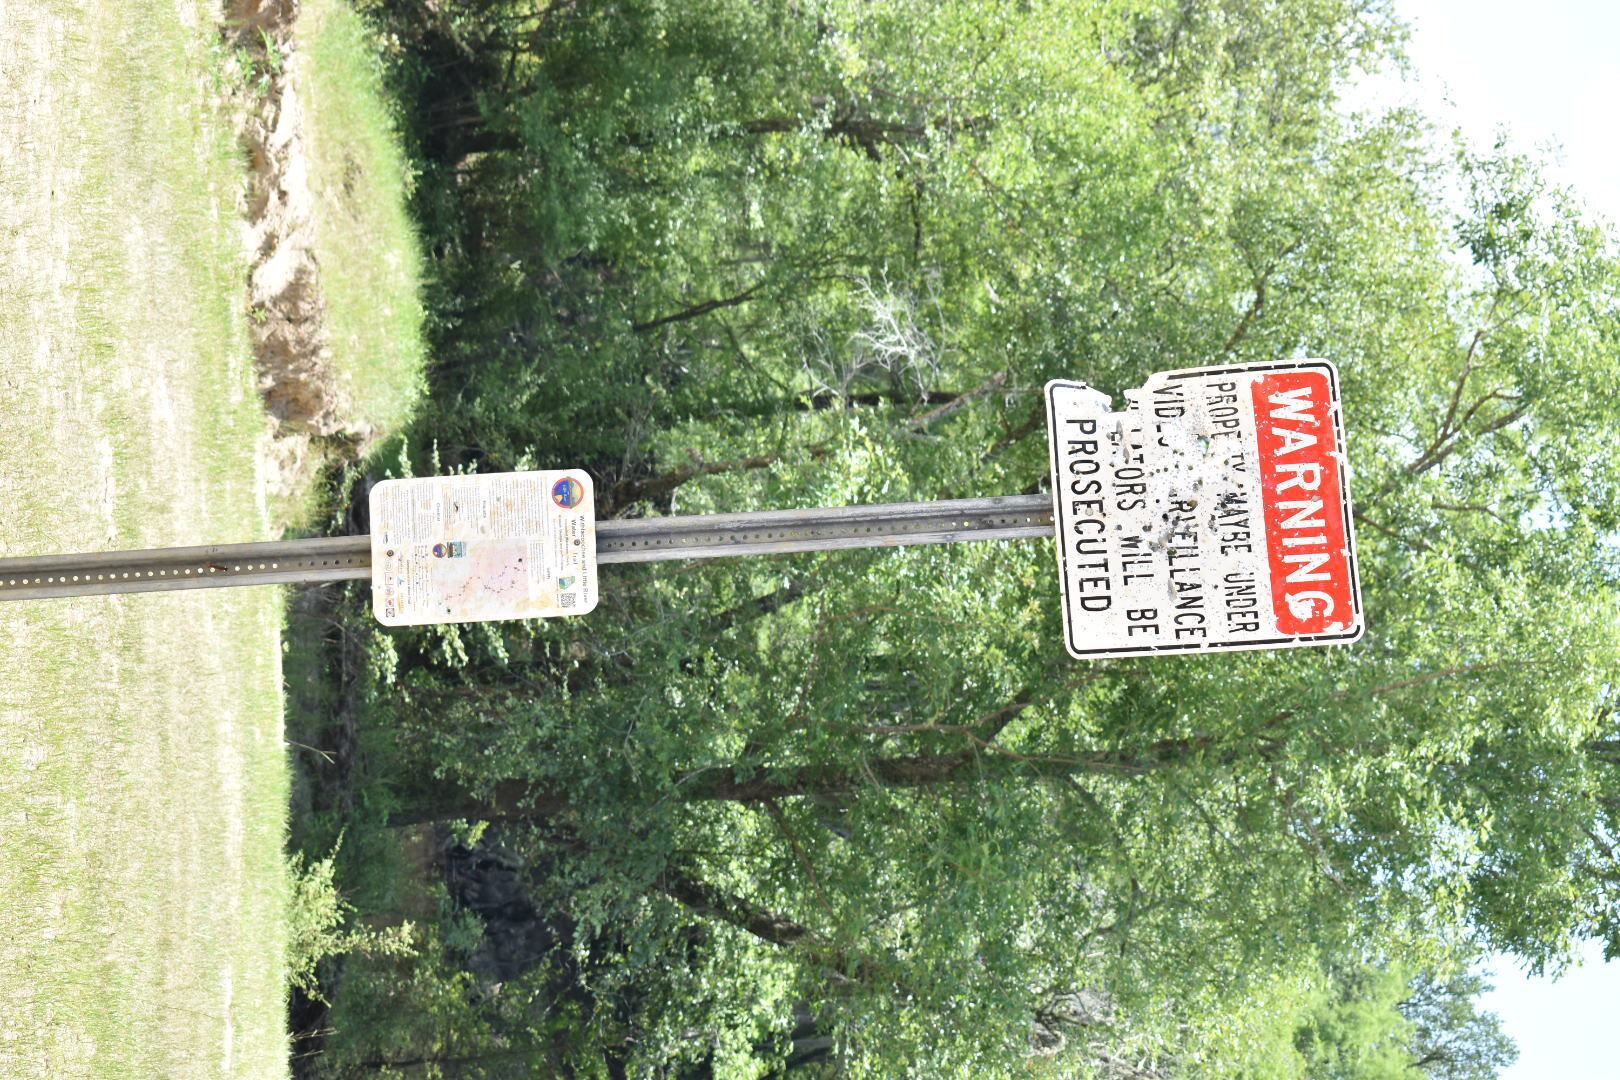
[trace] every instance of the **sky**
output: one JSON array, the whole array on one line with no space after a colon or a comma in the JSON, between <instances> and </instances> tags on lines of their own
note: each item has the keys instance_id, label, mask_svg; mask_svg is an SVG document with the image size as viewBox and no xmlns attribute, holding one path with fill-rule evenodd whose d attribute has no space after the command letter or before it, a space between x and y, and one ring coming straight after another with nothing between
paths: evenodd
<instances>
[{"instance_id":1,"label":"sky","mask_svg":"<svg viewBox=\"0 0 1620 1080\"><path fill-rule=\"evenodd\" d=\"M1592 211L1620 224L1620 0L1396 0L1396 10L1414 26L1409 49L1418 82L1400 84L1391 79L1359 90L1350 100L1368 95L1375 101L1415 103L1448 126L1459 126L1476 144L1487 145L1504 124L1518 148L1551 150L1554 177L1577 190ZM1620 963L1603 964L1599 947L1589 944L1578 963L1558 979L1526 978L1506 956L1489 962L1496 988L1482 1003L1501 1017L1506 1031L1519 1044L1520 1060L1501 1080L1620 1080L1620 1056L1614 1049L1615 1026L1620 1023Z\"/></svg>"},{"instance_id":2,"label":"sky","mask_svg":"<svg viewBox=\"0 0 1620 1080\"><path fill-rule=\"evenodd\" d=\"M1432 115L1458 123L1478 142L1487 142L1498 127L1506 124L1516 143L1527 149L1556 145L1554 176L1579 190L1591 208L1620 222L1620 141L1616 137L1615 102L1620 101L1620 2L1603 0L1396 0L1396 10L1414 26L1410 52L1421 81L1417 87L1406 87L1407 99L1417 101Z\"/></svg>"}]
</instances>

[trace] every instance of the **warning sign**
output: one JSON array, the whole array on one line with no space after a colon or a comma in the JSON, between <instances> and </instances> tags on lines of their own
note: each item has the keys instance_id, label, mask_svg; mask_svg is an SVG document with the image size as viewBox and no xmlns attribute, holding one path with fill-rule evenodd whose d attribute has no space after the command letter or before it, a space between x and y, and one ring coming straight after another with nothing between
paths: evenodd
<instances>
[{"instance_id":1,"label":"warning sign","mask_svg":"<svg viewBox=\"0 0 1620 1080\"><path fill-rule=\"evenodd\" d=\"M437 477L383 481L370 490L373 603L375 617L387 626L542 617L588 613L597 604L596 547L592 482L582 469Z\"/></svg>"},{"instance_id":2,"label":"warning sign","mask_svg":"<svg viewBox=\"0 0 1620 1080\"><path fill-rule=\"evenodd\" d=\"M1337 372L1328 361L1310 360L1157 372L1115 412L1108 396L1081 383L1055 380L1046 385L1053 499L1067 647L1074 657L1089 659L1175 652L1269 648L1353 642L1364 630L1355 556Z\"/></svg>"}]
</instances>

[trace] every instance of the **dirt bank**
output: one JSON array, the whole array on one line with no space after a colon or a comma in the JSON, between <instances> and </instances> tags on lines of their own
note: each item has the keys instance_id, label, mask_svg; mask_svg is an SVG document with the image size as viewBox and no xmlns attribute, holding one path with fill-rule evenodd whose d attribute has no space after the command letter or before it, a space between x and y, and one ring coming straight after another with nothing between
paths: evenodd
<instances>
[{"instance_id":1,"label":"dirt bank","mask_svg":"<svg viewBox=\"0 0 1620 1080\"><path fill-rule=\"evenodd\" d=\"M304 482L326 452L338 445L357 455L369 441L373 432L359 420L333 369L313 231L315 200L309 181L303 110L292 76L301 60L295 31L301 5L295 0L230 0L221 31L226 42L249 66L247 84L234 91L232 107L250 166L244 239L249 260L248 304L259 389L272 425L272 462L268 481L275 494L288 494Z\"/></svg>"}]
</instances>

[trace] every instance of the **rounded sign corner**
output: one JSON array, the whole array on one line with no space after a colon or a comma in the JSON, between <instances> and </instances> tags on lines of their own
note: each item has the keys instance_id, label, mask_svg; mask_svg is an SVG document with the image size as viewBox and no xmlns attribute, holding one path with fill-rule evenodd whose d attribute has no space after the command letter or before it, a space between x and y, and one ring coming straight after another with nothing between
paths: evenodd
<instances>
[{"instance_id":1,"label":"rounded sign corner","mask_svg":"<svg viewBox=\"0 0 1620 1080\"><path fill-rule=\"evenodd\" d=\"M1303 368L1316 368L1323 369L1337 381L1340 373L1338 366L1335 361L1325 358L1311 358L1300 362L1299 366Z\"/></svg>"}]
</instances>

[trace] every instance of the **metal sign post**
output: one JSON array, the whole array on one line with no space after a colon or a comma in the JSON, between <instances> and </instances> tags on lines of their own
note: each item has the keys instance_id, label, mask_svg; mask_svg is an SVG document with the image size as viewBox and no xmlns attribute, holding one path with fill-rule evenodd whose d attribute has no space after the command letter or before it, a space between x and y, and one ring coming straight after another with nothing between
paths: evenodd
<instances>
[{"instance_id":1,"label":"metal sign post","mask_svg":"<svg viewBox=\"0 0 1620 1080\"><path fill-rule=\"evenodd\" d=\"M1049 496L1035 495L724 514L596 521L597 561L602 564L681 560L983 540L1051 538L1052 506ZM0 601L264 584L300 584L372 577L372 536L358 536L0 559Z\"/></svg>"},{"instance_id":2,"label":"metal sign post","mask_svg":"<svg viewBox=\"0 0 1620 1080\"><path fill-rule=\"evenodd\" d=\"M597 564L699 559L984 540L1055 538L1067 650L1080 659L1354 642L1363 629L1337 371L1325 360L1298 360L1157 372L1115 413L1107 396L1081 383L1057 379L1046 385L1051 494L595 522L590 478L581 470L471 475L385 481L370 493L374 535L235 545L0 559L0 600L372 578L375 614L388 626L579 614L595 606Z\"/></svg>"}]
</instances>

